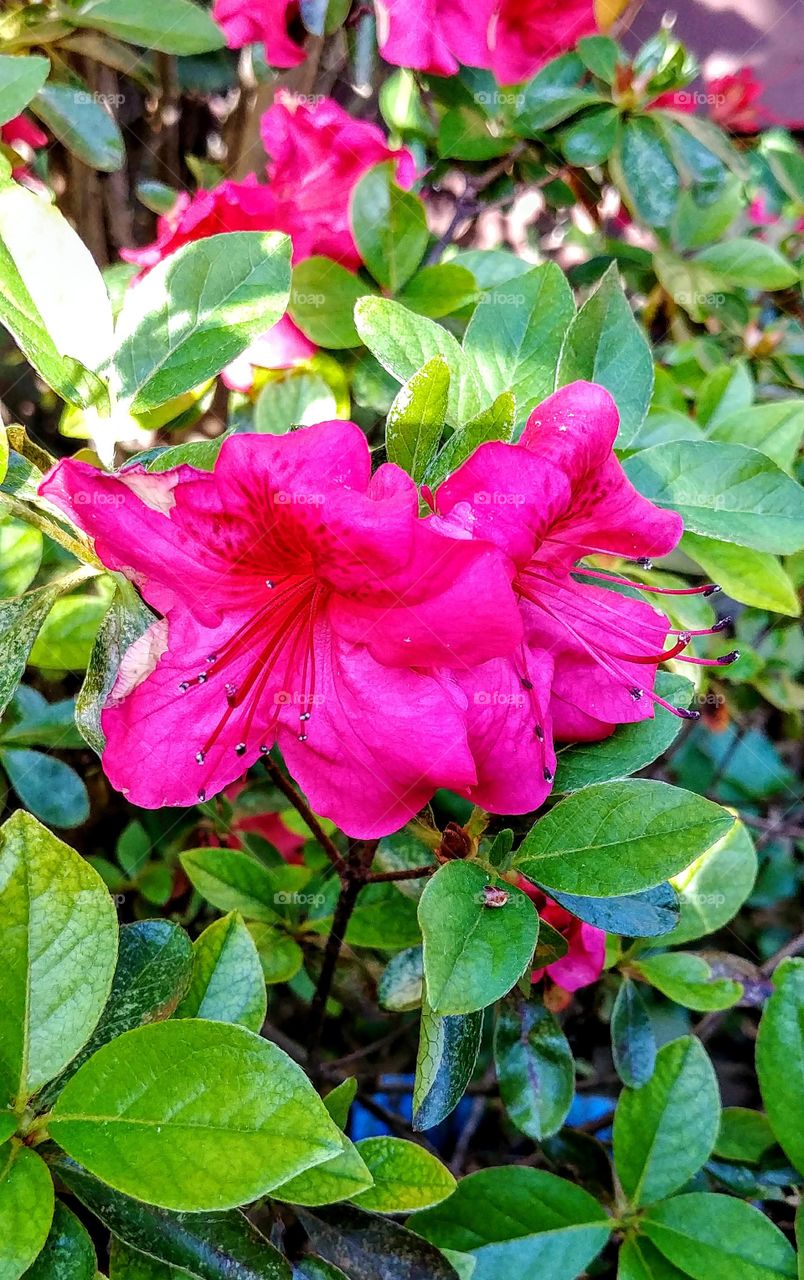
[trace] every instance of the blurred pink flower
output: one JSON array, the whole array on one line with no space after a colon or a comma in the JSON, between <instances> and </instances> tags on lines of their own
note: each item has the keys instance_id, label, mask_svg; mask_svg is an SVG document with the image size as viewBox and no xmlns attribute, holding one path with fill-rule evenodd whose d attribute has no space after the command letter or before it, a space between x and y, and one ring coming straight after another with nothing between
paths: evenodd
<instances>
[{"instance_id":1,"label":"blurred pink flower","mask_svg":"<svg viewBox=\"0 0 804 1280\"><path fill-rule=\"evenodd\" d=\"M711 99L709 115L713 121L727 131L735 133L754 133L772 123L771 115L760 101L765 85L748 66L735 73L716 78L707 82L706 90Z\"/></svg>"},{"instance_id":2,"label":"blurred pink flower","mask_svg":"<svg viewBox=\"0 0 804 1280\"><path fill-rule=\"evenodd\" d=\"M534 983L546 976L554 984L566 992L572 993L595 982L603 971L605 960L605 932L578 919L521 876L517 879L519 887L529 896L536 906L540 917L564 938L569 948L565 956L543 968L532 971L532 979Z\"/></svg>"},{"instance_id":3,"label":"blurred pink flower","mask_svg":"<svg viewBox=\"0 0 804 1280\"><path fill-rule=\"evenodd\" d=\"M288 369L311 358L318 349L295 325L286 313L272 328L258 338L238 357L224 369L221 376L224 384L232 390L248 393L254 384L254 368L276 370Z\"/></svg>"},{"instance_id":4,"label":"blurred pink flower","mask_svg":"<svg viewBox=\"0 0 804 1280\"><path fill-rule=\"evenodd\" d=\"M288 233L293 238L294 263L320 253L355 269L362 263L349 226L349 204L355 185L369 168L384 161L395 161L397 181L407 189L415 179L415 161L408 150L391 150L380 127L353 117L332 99L322 98L311 103L280 90L273 105L262 117L262 140L269 158L267 167L268 187L272 202L271 228Z\"/></svg>"},{"instance_id":5,"label":"blurred pink flower","mask_svg":"<svg viewBox=\"0 0 804 1280\"><path fill-rule=\"evenodd\" d=\"M47 145L48 136L26 116L20 115L0 125L0 141L13 150L27 158L29 152L31 158L36 150ZM44 184L32 173L27 164L20 164L13 167L12 174L15 180L42 194L46 194L47 190Z\"/></svg>"},{"instance_id":6,"label":"blurred pink flower","mask_svg":"<svg viewBox=\"0 0 804 1280\"><path fill-rule=\"evenodd\" d=\"M306 55L302 47L291 38L288 29L290 22L299 16L299 0L215 0L213 7L213 17L223 30L229 48L238 49L249 44L263 42L265 58L269 66L280 68L292 67L304 61Z\"/></svg>"},{"instance_id":7,"label":"blurred pink flower","mask_svg":"<svg viewBox=\"0 0 804 1280\"><path fill-rule=\"evenodd\" d=\"M121 250L121 258L148 270L185 245L212 235L234 231L259 231L277 229L272 225L273 202L267 187L259 183L253 174L242 182L224 181L214 188L179 194L171 210L158 218L156 240L149 245L139 248Z\"/></svg>"},{"instance_id":8,"label":"blurred pink flower","mask_svg":"<svg viewBox=\"0 0 804 1280\"><path fill-rule=\"evenodd\" d=\"M658 663L683 651L691 636L671 634L668 618L641 600L597 584L634 586L616 575L575 565L583 556L603 554L640 561L672 551L682 534L681 517L657 507L634 490L612 450L620 419L611 396L600 386L578 381L556 392L532 412L519 444L485 443L436 491L434 522L442 532L495 543L512 561L512 579L524 626L524 644L518 653L456 677L470 701L470 738L480 779L471 797L491 811L513 813L535 809L550 789L555 763L550 737L591 741L608 736L616 725L653 717L655 704L668 705L652 691ZM688 591L710 593L714 588L705 586Z\"/></svg>"},{"instance_id":9,"label":"blurred pink flower","mask_svg":"<svg viewBox=\"0 0 804 1280\"><path fill-rule=\"evenodd\" d=\"M277 743L314 809L357 838L369 838L395 831L425 804L437 787L464 788L476 779L459 701L430 670L481 662L516 645L521 627L504 558L490 546L443 537L419 516L416 486L399 468L386 464L372 476L369 446L361 429L352 423L327 422L280 437L240 434L225 439L213 473L186 466L153 474L136 465L112 475L72 460L61 461L45 478L40 491L92 536L102 563L135 581L148 603L163 615L127 652L101 719L107 739L103 765L112 784L143 808L193 804L224 789Z\"/></svg>"},{"instance_id":10,"label":"blurred pink flower","mask_svg":"<svg viewBox=\"0 0 804 1280\"><path fill-rule=\"evenodd\" d=\"M278 812L251 813L238 811L237 799L245 788L245 782L238 782L225 789L225 796L234 809L230 830L226 842L227 847L238 849L243 847L242 835L255 834L270 843L288 863L297 864L302 861L301 853L305 842L304 837L292 831Z\"/></svg>"},{"instance_id":11,"label":"blurred pink flower","mask_svg":"<svg viewBox=\"0 0 804 1280\"><path fill-rule=\"evenodd\" d=\"M501 84L512 84L529 78L547 61L574 46L578 38L596 31L593 0L475 0L425 0L425 4L414 8L407 0L376 0L378 39L382 55L389 63L444 76L455 74L461 65L491 69Z\"/></svg>"}]
</instances>

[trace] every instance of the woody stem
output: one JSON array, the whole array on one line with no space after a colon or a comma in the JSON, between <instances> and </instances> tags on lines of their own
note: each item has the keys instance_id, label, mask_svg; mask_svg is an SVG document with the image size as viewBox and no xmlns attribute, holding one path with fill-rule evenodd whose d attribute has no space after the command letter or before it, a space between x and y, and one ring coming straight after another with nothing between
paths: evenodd
<instances>
[{"instance_id":1,"label":"woody stem","mask_svg":"<svg viewBox=\"0 0 804 1280\"><path fill-rule=\"evenodd\" d=\"M342 879L349 874L349 866L333 841L324 830L307 802L274 761L267 757L265 761L266 769L274 783L300 815Z\"/></svg>"}]
</instances>

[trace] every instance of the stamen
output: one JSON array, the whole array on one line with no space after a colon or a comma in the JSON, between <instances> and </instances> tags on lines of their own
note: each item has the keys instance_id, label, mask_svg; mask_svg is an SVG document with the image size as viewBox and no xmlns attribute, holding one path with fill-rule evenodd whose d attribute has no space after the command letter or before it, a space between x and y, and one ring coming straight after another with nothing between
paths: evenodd
<instances>
[{"instance_id":1,"label":"stamen","mask_svg":"<svg viewBox=\"0 0 804 1280\"><path fill-rule=\"evenodd\" d=\"M554 779L554 774L549 768L545 767L543 771L543 777L546 782L551 783Z\"/></svg>"},{"instance_id":2,"label":"stamen","mask_svg":"<svg viewBox=\"0 0 804 1280\"><path fill-rule=\"evenodd\" d=\"M690 641L691 635L687 632L681 632L677 643L671 648L657 654L641 655L624 654L607 651L610 656L623 661L653 665L672 659L686 648Z\"/></svg>"},{"instance_id":3,"label":"stamen","mask_svg":"<svg viewBox=\"0 0 804 1280\"><path fill-rule=\"evenodd\" d=\"M204 763L206 756L204 750L200 750L196 753L195 758L196 762L200 765Z\"/></svg>"},{"instance_id":4,"label":"stamen","mask_svg":"<svg viewBox=\"0 0 804 1280\"><path fill-rule=\"evenodd\" d=\"M730 615L726 615L715 623L712 627L703 629L682 631L675 629L671 629L669 634L674 635L680 635L685 634L691 637L696 636L703 636L718 633L731 625L734 618Z\"/></svg>"},{"instance_id":5,"label":"stamen","mask_svg":"<svg viewBox=\"0 0 804 1280\"><path fill-rule=\"evenodd\" d=\"M247 748L245 742L239 742L235 747L235 753L239 756L245 755Z\"/></svg>"},{"instance_id":6,"label":"stamen","mask_svg":"<svg viewBox=\"0 0 804 1280\"><path fill-rule=\"evenodd\" d=\"M204 789L200 789L197 793L197 797L198 801L203 803L206 799L206 792Z\"/></svg>"},{"instance_id":7,"label":"stamen","mask_svg":"<svg viewBox=\"0 0 804 1280\"><path fill-rule=\"evenodd\" d=\"M678 660L700 666L724 666L729 665L738 660L740 656L740 651L735 649L723 655L713 658L703 658L688 656L684 656Z\"/></svg>"},{"instance_id":8,"label":"stamen","mask_svg":"<svg viewBox=\"0 0 804 1280\"><path fill-rule=\"evenodd\" d=\"M582 565L577 565L573 572L639 590L669 596L701 595L708 597L721 591L721 587L717 584L701 584L695 587L681 588L671 588L641 583L627 578L588 568Z\"/></svg>"}]
</instances>

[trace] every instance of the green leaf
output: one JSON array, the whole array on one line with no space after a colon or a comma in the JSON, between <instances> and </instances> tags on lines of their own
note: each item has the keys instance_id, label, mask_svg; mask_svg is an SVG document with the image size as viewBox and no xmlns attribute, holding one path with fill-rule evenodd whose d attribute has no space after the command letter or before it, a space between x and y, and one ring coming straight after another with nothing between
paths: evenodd
<instances>
[{"instance_id":1,"label":"green leaf","mask_svg":"<svg viewBox=\"0 0 804 1280\"><path fill-rule=\"evenodd\" d=\"M438 356L427 362L399 391L389 412L386 427L386 448L388 461L400 465L419 485L436 453L446 419L450 377L449 369L443 357Z\"/></svg>"},{"instance_id":2,"label":"green leaf","mask_svg":"<svg viewBox=\"0 0 804 1280\"><path fill-rule=\"evenodd\" d=\"M617 65L622 54L615 40L601 34L581 38L577 44L577 53L584 65L593 75L609 84L613 83Z\"/></svg>"},{"instance_id":3,"label":"green leaf","mask_svg":"<svg viewBox=\"0 0 804 1280\"><path fill-rule=\"evenodd\" d=\"M602 164L607 160L618 141L621 129L619 112L613 106L603 105L585 112L575 121L560 133L558 141L562 152L569 163L576 166L588 168Z\"/></svg>"},{"instance_id":4,"label":"green leaf","mask_svg":"<svg viewBox=\"0 0 804 1280\"><path fill-rule=\"evenodd\" d=\"M476 301L478 294L478 286L471 272L457 263L449 262L425 266L414 275L399 295L399 301L408 308L422 315L436 318L450 314Z\"/></svg>"},{"instance_id":5,"label":"green leaf","mask_svg":"<svg viewBox=\"0 0 804 1280\"><path fill-rule=\"evenodd\" d=\"M658 123L647 116L634 116L623 122L616 160L617 183L629 207L639 221L649 227L665 227L671 222L679 199L680 178Z\"/></svg>"},{"instance_id":6,"label":"green leaf","mask_svg":"<svg viewBox=\"0 0 804 1280\"><path fill-rule=\"evenodd\" d=\"M436 1248L397 1223L349 1205L340 1205L333 1209L299 1210L297 1214L311 1241L313 1248L327 1260L346 1270L351 1280L456 1280L456 1272Z\"/></svg>"},{"instance_id":7,"label":"green leaf","mask_svg":"<svg viewBox=\"0 0 804 1280\"><path fill-rule=\"evenodd\" d=\"M561 351L555 385L560 387L580 379L595 382L605 387L616 401L620 416L620 426L616 443L618 448L627 448L646 416L653 388L653 363L650 348L642 331L635 320L621 284L617 268L614 263L607 271L597 289L587 300L570 325Z\"/></svg>"},{"instance_id":8,"label":"green leaf","mask_svg":"<svg viewBox=\"0 0 804 1280\"><path fill-rule=\"evenodd\" d=\"M614 1065L618 1075L625 1085L635 1088L645 1085L653 1075L657 1050L650 1018L637 985L625 976L621 984L614 1003L611 1018L611 1043Z\"/></svg>"},{"instance_id":9,"label":"green leaf","mask_svg":"<svg viewBox=\"0 0 804 1280\"><path fill-rule=\"evenodd\" d=\"M656 937L667 934L677 924L679 913L677 897L670 884L664 883L638 893L616 897L593 897L562 893L551 888L550 892L556 902L578 918L609 933L641 938Z\"/></svg>"},{"instance_id":10,"label":"green leaf","mask_svg":"<svg viewBox=\"0 0 804 1280\"><path fill-rule=\"evenodd\" d=\"M16 596L25 592L34 579L39 569L42 554L43 538L39 530L23 522L9 518L0 520L0 597Z\"/></svg>"},{"instance_id":11,"label":"green leaf","mask_svg":"<svg viewBox=\"0 0 804 1280\"><path fill-rule=\"evenodd\" d=\"M347 945L385 950L395 950L417 945L421 942L421 935L414 901L400 894L392 883L368 884L362 889L346 933Z\"/></svg>"},{"instance_id":12,"label":"green leaf","mask_svg":"<svg viewBox=\"0 0 804 1280\"><path fill-rule=\"evenodd\" d=\"M155 1023L129 1032L98 1050L66 1085L55 1105L49 1125L50 1136L75 1159L115 1189L165 1208L193 1211L228 1208L258 1198L303 1170L318 1165L341 1150L342 1137L301 1069L281 1049L238 1026L196 1020ZM238 1121L236 1129L230 1124L234 1108ZM125 1164L118 1157L122 1147L126 1152Z\"/></svg>"},{"instance_id":13,"label":"green leaf","mask_svg":"<svg viewBox=\"0 0 804 1280\"><path fill-rule=\"evenodd\" d=\"M185 245L154 268L127 295L117 325L118 348L112 360L118 393L135 412L154 408L209 379L245 350L249 343L279 320L287 307L290 285L290 238L275 232L230 232Z\"/></svg>"},{"instance_id":14,"label":"green leaf","mask_svg":"<svg viewBox=\"0 0 804 1280\"><path fill-rule=\"evenodd\" d=\"M585 1190L544 1170L509 1166L481 1170L462 1179L455 1193L442 1205L413 1216L408 1225L441 1248L470 1253L477 1261L471 1280L500 1280L504 1276L543 1276L553 1280L575 1280L604 1246L611 1232L603 1209Z\"/></svg>"},{"instance_id":15,"label":"green leaf","mask_svg":"<svg viewBox=\"0 0 804 1280\"><path fill-rule=\"evenodd\" d=\"M7 122L21 113L44 83L50 70L50 63L47 58L35 55L17 56L0 55L0 124Z\"/></svg>"},{"instance_id":16,"label":"green leaf","mask_svg":"<svg viewBox=\"0 0 804 1280\"><path fill-rule=\"evenodd\" d=\"M429 238L424 206L416 196L400 188L395 181L396 161L389 161L374 166L365 172L352 191L349 214L352 233L363 261L375 280L395 294L415 272L421 261Z\"/></svg>"},{"instance_id":17,"label":"green leaf","mask_svg":"<svg viewBox=\"0 0 804 1280\"><path fill-rule=\"evenodd\" d=\"M203 53L224 47L225 42L222 30L201 6L188 0L140 0L134 9L127 0L83 0L79 7L68 11L68 19L77 26L93 28L118 39L172 54L189 55Z\"/></svg>"},{"instance_id":18,"label":"green leaf","mask_svg":"<svg viewBox=\"0 0 804 1280\"><path fill-rule=\"evenodd\" d=\"M484 894L490 883L488 874L476 864L456 861L443 865L429 881L419 902L418 915L423 937L424 970L428 1003L433 1012L440 1015L467 1014L483 1008L507 993L522 975L531 960L538 935L538 916L531 900L520 890L506 884L507 901L501 906L488 905Z\"/></svg>"},{"instance_id":19,"label":"green leaf","mask_svg":"<svg viewBox=\"0 0 804 1280\"><path fill-rule=\"evenodd\" d=\"M34 1263L25 1274L25 1280L94 1280L97 1272L97 1258L91 1238L82 1223L61 1202L56 1202L52 1223L44 1247Z\"/></svg>"},{"instance_id":20,"label":"green leaf","mask_svg":"<svg viewBox=\"0 0 804 1280\"><path fill-rule=\"evenodd\" d=\"M75 770L58 758L28 748L0 748L0 763L19 798L32 814L46 824L61 828L74 828L86 821L90 811L88 792L84 783Z\"/></svg>"},{"instance_id":21,"label":"green leaf","mask_svg":"<svg viewBox=\"0 0 804 1280\"><path fill-rule=\"evenodd\" d=\"M342 1136L343 1148L337 1155L312 1169L306 1170L275 1188L272 1194L275 1199L299 1205L319 1206L346 1200L372 1186L372 1175L355 1145Z\"/></svg>"},{"instance_id":22,"label":"green leaf","mask_svg":"<svg viewBox=\"0 0 804 1280\"><path fill-rule=\"evenodd\" d=\"M479 1053L483 1021L482 1011L463 1016L440 1017L432 1012L424 1002L422 1006L420 1025L420 1036L413 1093L413 1129L419 1131L429 1129L438 1124L455 1109L471 1079Z\"/></svg>"},{"instance_id":23,"label":"green leaf","mask_svg":"<svg viewBox=\"0 0 804 1280\"><path fill-rule=\"evenodd\" d=\"M268 924L256 922L250 923L248 927L258 953L264 980L269 985L289 981L300 971L303 961L303 954L297 942L282 930L275 928Z\"/></svg>"},{"instance_id":24,"label":"green leaf","mask_svg":"<svg viewBox=\"0 0 804 1280\"><path fill-rule=\"evenodd\" d=\"M489 440L500 440L508 442L513 438L516 422L516 400L510 392L503 392L488 409L482 411L461 428L455 431L432 462L425 473L424 480L430 488L435 488L473 454L479 445Z\"/></svg>"},{"instance_id":25,"label":"green leaf","mask_svg":"<svg viewBox=\"0 0 804 1280\"><path fill-rule=\"evenodd\" d=\"M201 1280L291 1280L290 1266L243 1214L236 1211L212 1214L177 1214L143 1204L103 1185L68 1158L60 1155L53 1163L59 1177L74 1195L117 1237L131 1247L181 1269L181 1277L187 1272ZM125 1272L122 1280L136 1280ZM168 1280L158 1273L154 1280Z\"/></svg>"},{"instance_id":26,"label":"green leaf","mask_svg":"<svg viewBox=\"0 0 804 1280\"><path fill-rule=\"evenodd\" d=\"M85 407L106 397L105 389L95 372L109 356L112 343L112 309L103 279L88 249L57 208L23 187L11 183L0 189L0 277L4 286L0 295L0 319L44 381L70 403Z\"/></svg>"},{"instance_id":27,"label":"green leaf","mask_svg":"<svg viewBox=\"0 0 804 1280\"><path fill-rule=\"evenodd\" d=\"M0 1145L4 1144L16 1133L18 1126L18 1117L12 1112L4 1109L0 1111Z\"/></svg>"},{"instance_id":28,"label":"green leaf","mask_svg":"<svg viewBox=\"0 0 804 1280\"><path fill-rule=\"evenodd\" d=\"M710 1059L698 1040L689 1036L668 1043L658 1052L652 1077L639 1088L625 1088L620 1096L614 1118L614 1156L616 1169L624 1191L633 1206L650 1204L671 1194L686 1183L705 1163L712 1151L719 1128L720 1108L718 1084Z\"/></svg>"},{"instance_id":29,"label":"green leaf","mask_svg":"<svg viewBox=\"0 0 804 1280\"><path fill-rule=\"evenodd\" d=\"M695 858L729 830L735 819L725 810L702 797L654 780L630 780L590 786L562 800L530 830L513 860L517 869L549 890L598 897L638 893L683 870Z\"/></svg>"},{"instance_id":30,"label":"green leaf","mask_svg":"<svg viewBox=\"0 0 804 1280\"><path fill-rule=\"evenodd\" d=\"M46 1241L54 1213L54 1196L52 1180L45 1164L35 1152L14 1142L0 1151L0 1237L3 1243L0 1259L0 1280L19 1280L40 1252Z\"/></svg>"},{"instance_id":31,"label":"green leaf","mask_svg":"<svg viewBox=\"0 0 804 1280\"><path fill-rule=\"evenodd\" d=\"M89 594L81 592L64 597L55 602L36 639L29 655L29 662L50 671L84 671L88 665L98 630L110 603L108 593Z\"/></svg>"},{"instance_id":32,"label":"green leaf","mask_svg":"<svg viewBox=\"0 0 804 1280\"><path fill-rule=\"evenodd\" d=\"M337 403L331 387L319 374L301 370L265 384L255 404L253 428L259 432L276 435L286 434L293 426L310 425L338 417Z\"/></svg>"},{"instance_id":33,"label":"green leaf","mask_svg":"<svg viewBox=\"0 0 804 1280\"><path fill-rule=\"evenodd\" d=\"M774 973L774 991L767 1004L760 1023L756 1052L756 1065L761 1093L770 1124L777 1139L791 1163L801 1171L804 1167L804 1117L800 1103L804 1081L804 959L785 959Z\"/></svg>"},{"instance_id":34,"label":"green leaf","mask_svg":"<svg viewBox=\"0 0 804 1280\"><path fill-rule=\"evenodd\" d=\"M681 900L679 925L663 940L665 945L674 945L687 942L715 932L727 924L737 913L752 891L757 873L757 857L752 838L743 823L738 820L727 834L714 844L671 881Z\"/></svg>"},{"instance_id":35,"label":"green leaf","mask_svg":"<svg viewBox=\"0 0 804 1280\"><path fill-rule=\"evenodd\" d=\"M331 1117L340 1128L345 1129L348 1119L350 1109L357 1093L358 1083L356 1077L347 1077L331 1090L323 1100L326 1108Z\"/></svg>"},{"instance_id":36,"label":"green leaf","mask_svg":"<svg viewBox=\"0 0 804 1280\"><path fill-rule=\"evenodd\" d=\"M501 1099L510 1119L519 1130L538 1143L557 1132L565 1121L574 1097L575 1078L574 1061L568 1041L553 1015L540 1002L511 998L502 1003L498 1009L494 1043L494 1058Z\"/></svg>"},{"instance_id":37,"label":"green leaf","mask_svg":"<svg viewBox=\"0 0 804 1280\"><path fill-rule=\"evenodd\" d=\"M387 298L364 297L356 305L354 315L356 329L360 338L379 361L400 383L404 383L436 355L444 356L450 372L448 421L457 427L480 411L482 396L472 365L451 333L434 321L410 311L399 303Z\"/></svg>"},{"instance_id":38,"label":"green leaf","mask_svg":"<svg viewBox=\"0 0 804 1280\"><path fill-rule=\"evenodd\" d=\"M222 911L237 911L249 919L270 923L277 922L277 896L279 886L274 873L249 854L235 850L212 848L201 848L181 854L181 863L192 884L205 899Z\"/></svg>"},{"instance_id":39,"label":"green leaf","mask_svg":"<svg viewBox=\"0 0 804 1280\"><path fill-rule=\"evenodd\" d=\"M169 1264L161 1262L147 1254L135 1250L113 1236L110 1247L109 1272L110 1280L185 1280L189 1273L184 1270L180 1271Z\"/></svg>"},{"instance_id":40,"label":"green leaf","mask_svg":"<svg viewBox=\"0 0 804 1280\"><path fill-rule=\"evenodd\" d=\"M702 262L730 283L749 288L775 290L794 285L798 280L798 273L795 267L783 257L781 253L763 241L746 237L723 241L704 250L696 256L696 262Z\"/></svg>"},{"instance_id":41,"label":"green leaf","mask_svg":"<svg viewBox=\"0 0 804 1280\"><path fill-rule=\"evenodd\" d=\"M617 1280L685 1280L685 1275L664 1258L651 1243L640 1236L625 1238L620 1249L618 1260Z\"/></svg>"},{"instance_id":42,"label":"green leaf","mask_svg":"<svg viewBox=\"0 0 804 1280\"><path fill-rule=\"evenodd\" d=\"M65 147L88 166L106 172L113 172L122 168L125 158L125 146L119 127L112 115L84 81L75 76L63 81L49 80L40 90L30 105L32 111Z\"/></svg>"},{"instance_id":43,"label":"green leaf","mask_svg":"<svg viewBox=\"0 0 804 1280\"><path fill-rule=\"evenodd\" d=\"M603 101L600 95L592 89L579 85L585 69L577 54L568 53L550 61L524 87L517 96L513 127L519 135L528 138L552 127L575 114L584 107Z\"/></svg>"},{"instance_id":44,"label":"green leaf","mask_svg":"<svg viewBox=\"0 0 804 1280\"><path fill-rule=\"evenodd\" d=\"M0 715L13 697L26 665L38 633L62 591L61 583L56 582L21 596L0 602Z\"/></svg>"},{"instance_id":45,"label":"green leaf","mask_svg":"<svg viewBox=\"0 0 804 1280\"><path fill-rule=\"evenodd\" d=\"M310 340L319 346L335 350L359 346L361 339L354 322L355 307L360 299L371 296L372 288L346 268L326 257L313 256L296 265L293 270L289 312L294 322Z\"/></svg>"},{"instance_id":46,"label":"green leaf","mask_svg":"<svg viewBox=\"0 0 804 1280\"><path fill-rule=\"evenodd\" d=\"M591 784L626 777L651 763L666 751L678 735L684 721L657 705L653 717L633 724L618 726L610 737L600 742L578 744L558 751L555 790L564 793L573 792ZM657 693L674 706L688 708L695 692L693 684L682 677L658 671L655 688Z\"/></svg>"},{"instance_id":47,"label":"green leaf","mask_svg":"<svg viewBox=\"0 0 804 1280\"><path fill-rule=\"evenodd\" d=\"M457 1185L454 1177L436 1157L420 1145L400 1138L383 1136L364 1139L355 1145L373 1177L373 1186L350 1197L360 1208L381 1213L405 1213L426 1208L439 1203L451 1195Z\"/></svg>"},{"instance_id":48,"label":"green leaf","mask_svg":"<svg viewBox=\"0 0 804 1280\"><path fill-rule=\"evenodd\" d=\"M105 736L102 729L101 713L116 680L126 651L157 620L129 582L118 576L114 595L100 622L86 667L86 675L76 701L75 716L77 726L83 738L98 755L102 755L105 745Z\"/></svg>"},{"instance_id":49,"label":"green leaf","mask_svg":"<svg viewBox=\"0 0 804 1280\"><path fill-rule=\"evenodd\" d=\"M109 992L117 954L117 924L114 906L101 879L88 863L23 811L17 811L0 829L0 918L4 932L4 976L0 997L0 1100L24 1100L60 1071L75 1056L95 1027Z\"/></svg>"},{"instance_id":50,"label":"green leaf","mask_svg":"<svg viewBox=\"0 0 804 1280\"><path fill-rule=\"evenodd\" d=\"M800 616L801 605L793 583L776 557L767 552L757 551L687 532L683 537L681 547L711 578L719 584L728 596L745 604L790 616Z\"/></svg>"},{"instance_id":51,"label":"green leaf","mask_svg":"<svg viewBox=\"0 0 804 1280\"><path fill-rule=\"evenodd\" d=\"M725 1009L739 1001L744 993L742 984L732 979L719 977L702 956L684 952L668 952L663 954L642 958L634 965L635 971L643 978L668 998L685 1007L701 1012Z\"/></svg>"},{"instance_id":52,"label":"green leaf","mask_svg":"<svg viewBox=\"0 0 804 1280\"><path fill-rule=\"evenodd\" d=\"M672 227L674 242L682 249L692 249L707 245L719 240L742 212L745 204L743 183L733 175L717 188L716 197L712 198L711 189L686 189L681 192L674 216Z\"/></svg>"},{"instance_id":53,"label":"green leaf","mask_svg":"<svg viewBox=\"0 0 804 1280\"><path fill-rule=\"evenodd\" d=\"M562 345L575 313L574 300L565 276L556 264L548 262L532 269L505 286L486 292L470 320L464 340L464 353L474 367L486 403L493 401L497 395L510 390L516 398L519 422L524 423L533 408L553 390Z\"/></svg>"},{"instance_id":54,"label":"green leaf","mask_svg":"<svg viewBox=\"0 0 804 1280\"><path fill-rule=\"evenodd\" d=\"M757 449L771 459L783 470L792 475L804 432L804 399L789 399L770 403L754 405L718 417L716 422L708 430L708 438L722 442L746 445Z\"/></svg>"},{"instance_id":55,"label":"green leaf","mask_svg":"<svg viewBox=\"0 0 804 1280\"><path fill-rule=\"evenodd\" d=\"M401 951L392 957L385 969L378 985L378 1000L382 1008L395 1012L405 1012L421 1007L423 995L423 959L421 947L412 947Z\"/></svg>"},{"instance_id":56,"label":"green leaf","mask_svg":"<svg viewBox=\"0 0 804 1280\"><path fill-rule=\"evenodd\" d=\"M308 1256L303 1258L294 1265L293 1280L349 1280L345 1273L335 1266L320 1259Z\"/></svg>"},{"instance_id":57,"label":"green leaf","mask_svg":"<svg viewBox=\"0 0 804 1280\"><path fill-rule=\"evenodd\" d=\"M174 1014L178 1018L199 1018L242 1025L252 1031L259 1032L265 1020L267 1009L267 997L260 959L254 942L242 919L235 911L209 925L193 944L193 964L190 985Z\"/></svg>"},{"instance_id":58,"label":"green leaf","mask_svg":"<svg viewBox=\"0 0 804 1280\"><path fill-rule=\"evenodd\" d=\"M509 153L514 142L509 133L500 130L496 123L492 124L482 113L463 103L445 112L439 124L437 143L437 150L440 157L467 161L487 160Z\"/></svg>"},{"instance_id":59,"label":"green leaf","mask_svg":"<svg viewBox=\"0 0 804 1280\"><path fill-rule=\"evenodd\" d=\"M720 1127L714 1150L714 1154L723 1159L752 1164L758 1163L766 1151L775 1144L775 1137L766 1116L759 1112L741 1107L731 1107L723 1109Z\"/></svg>"},{"instance_id":60,"label":"green leaf","mask_svg":"<svg viewBox=\"0 0 804 1280\"><path fill-rule=\"evenodd\" d=\"M804 543L804 494L800 486L759 451L740 445L681 440L654 446L628 458L624 465L627 476L641 493L661 507L679 511L688 531L761 551L783 554L795 553Z\"/></svg>"},{"instance_id":61,"label":"green leaf","mask_svg":"<svg viewBox=\"0 0 804 1280\"><path fill-rule=\"evenodd\" d=\"M759 1209L729 1196L693 1193L675 1197L651 1208L642 1223L642 1231L670 1261L694 1280L766 1280L796 1280L796 1263L794 1250L777 1227Z\"/></svg>"}]
</instances>

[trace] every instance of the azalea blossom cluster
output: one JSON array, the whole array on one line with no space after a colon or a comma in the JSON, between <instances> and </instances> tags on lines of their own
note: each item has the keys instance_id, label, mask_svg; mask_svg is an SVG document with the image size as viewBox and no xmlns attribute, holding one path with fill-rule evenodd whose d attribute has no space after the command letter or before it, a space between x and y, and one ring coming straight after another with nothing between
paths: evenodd
<instances>
[{"instance_id":1,"label":"azalea blossom cluster","mask_svg":"<svg viewBox=\"0 0 804 1280\"><path fill-rule=\"evenodd\" d=\"M377 36L382 56L389 63L442 76L456 75L460 65L490 69L501 84L512 84L531 77L547 60L572 47L578 38L597 30L593 0L417 0L375 0ZM296 66L305 59L304 49L290 32L299 15L299 0L215 0L213 15L223 29L231 49L262 42L267 63L278 68Z\"/></svg>"},{"instance_id":2,"label":"azalea blossom cluster","mask_svg":"<svg viewBox=\"0 0 804 1280\"><path fill-rule=\"evenodd\" d=\"M316 811L356 838L374 838L397 830L443 786L496 813L525 813L540 807L551 788L556 765L555 740L593 740L607 737L616 725L649 718L662 701L652 687L659 662L684 655L692 634L672 632L667 616L618 588L631 582L578 562L600 553L642 561L671 551L683 531L680 516L652 505L632 487L613 452L619 413L604 388L580 381L562 389L534 410L519 444L485 443L432 495L433 511L422 518L415 483L400 467L386 463L373 473L366 436L353 422L326 422L279 437L241 433L225 440L212 473L186 466L154 474L135 463L112 475L71 459L57 464L40 491L92 537L103 564L130 577L159 618L128 651L102 715L105 769L113 785L142 807L192 804L222 791L276 746Z\"/></svg>"}]
</instances>

